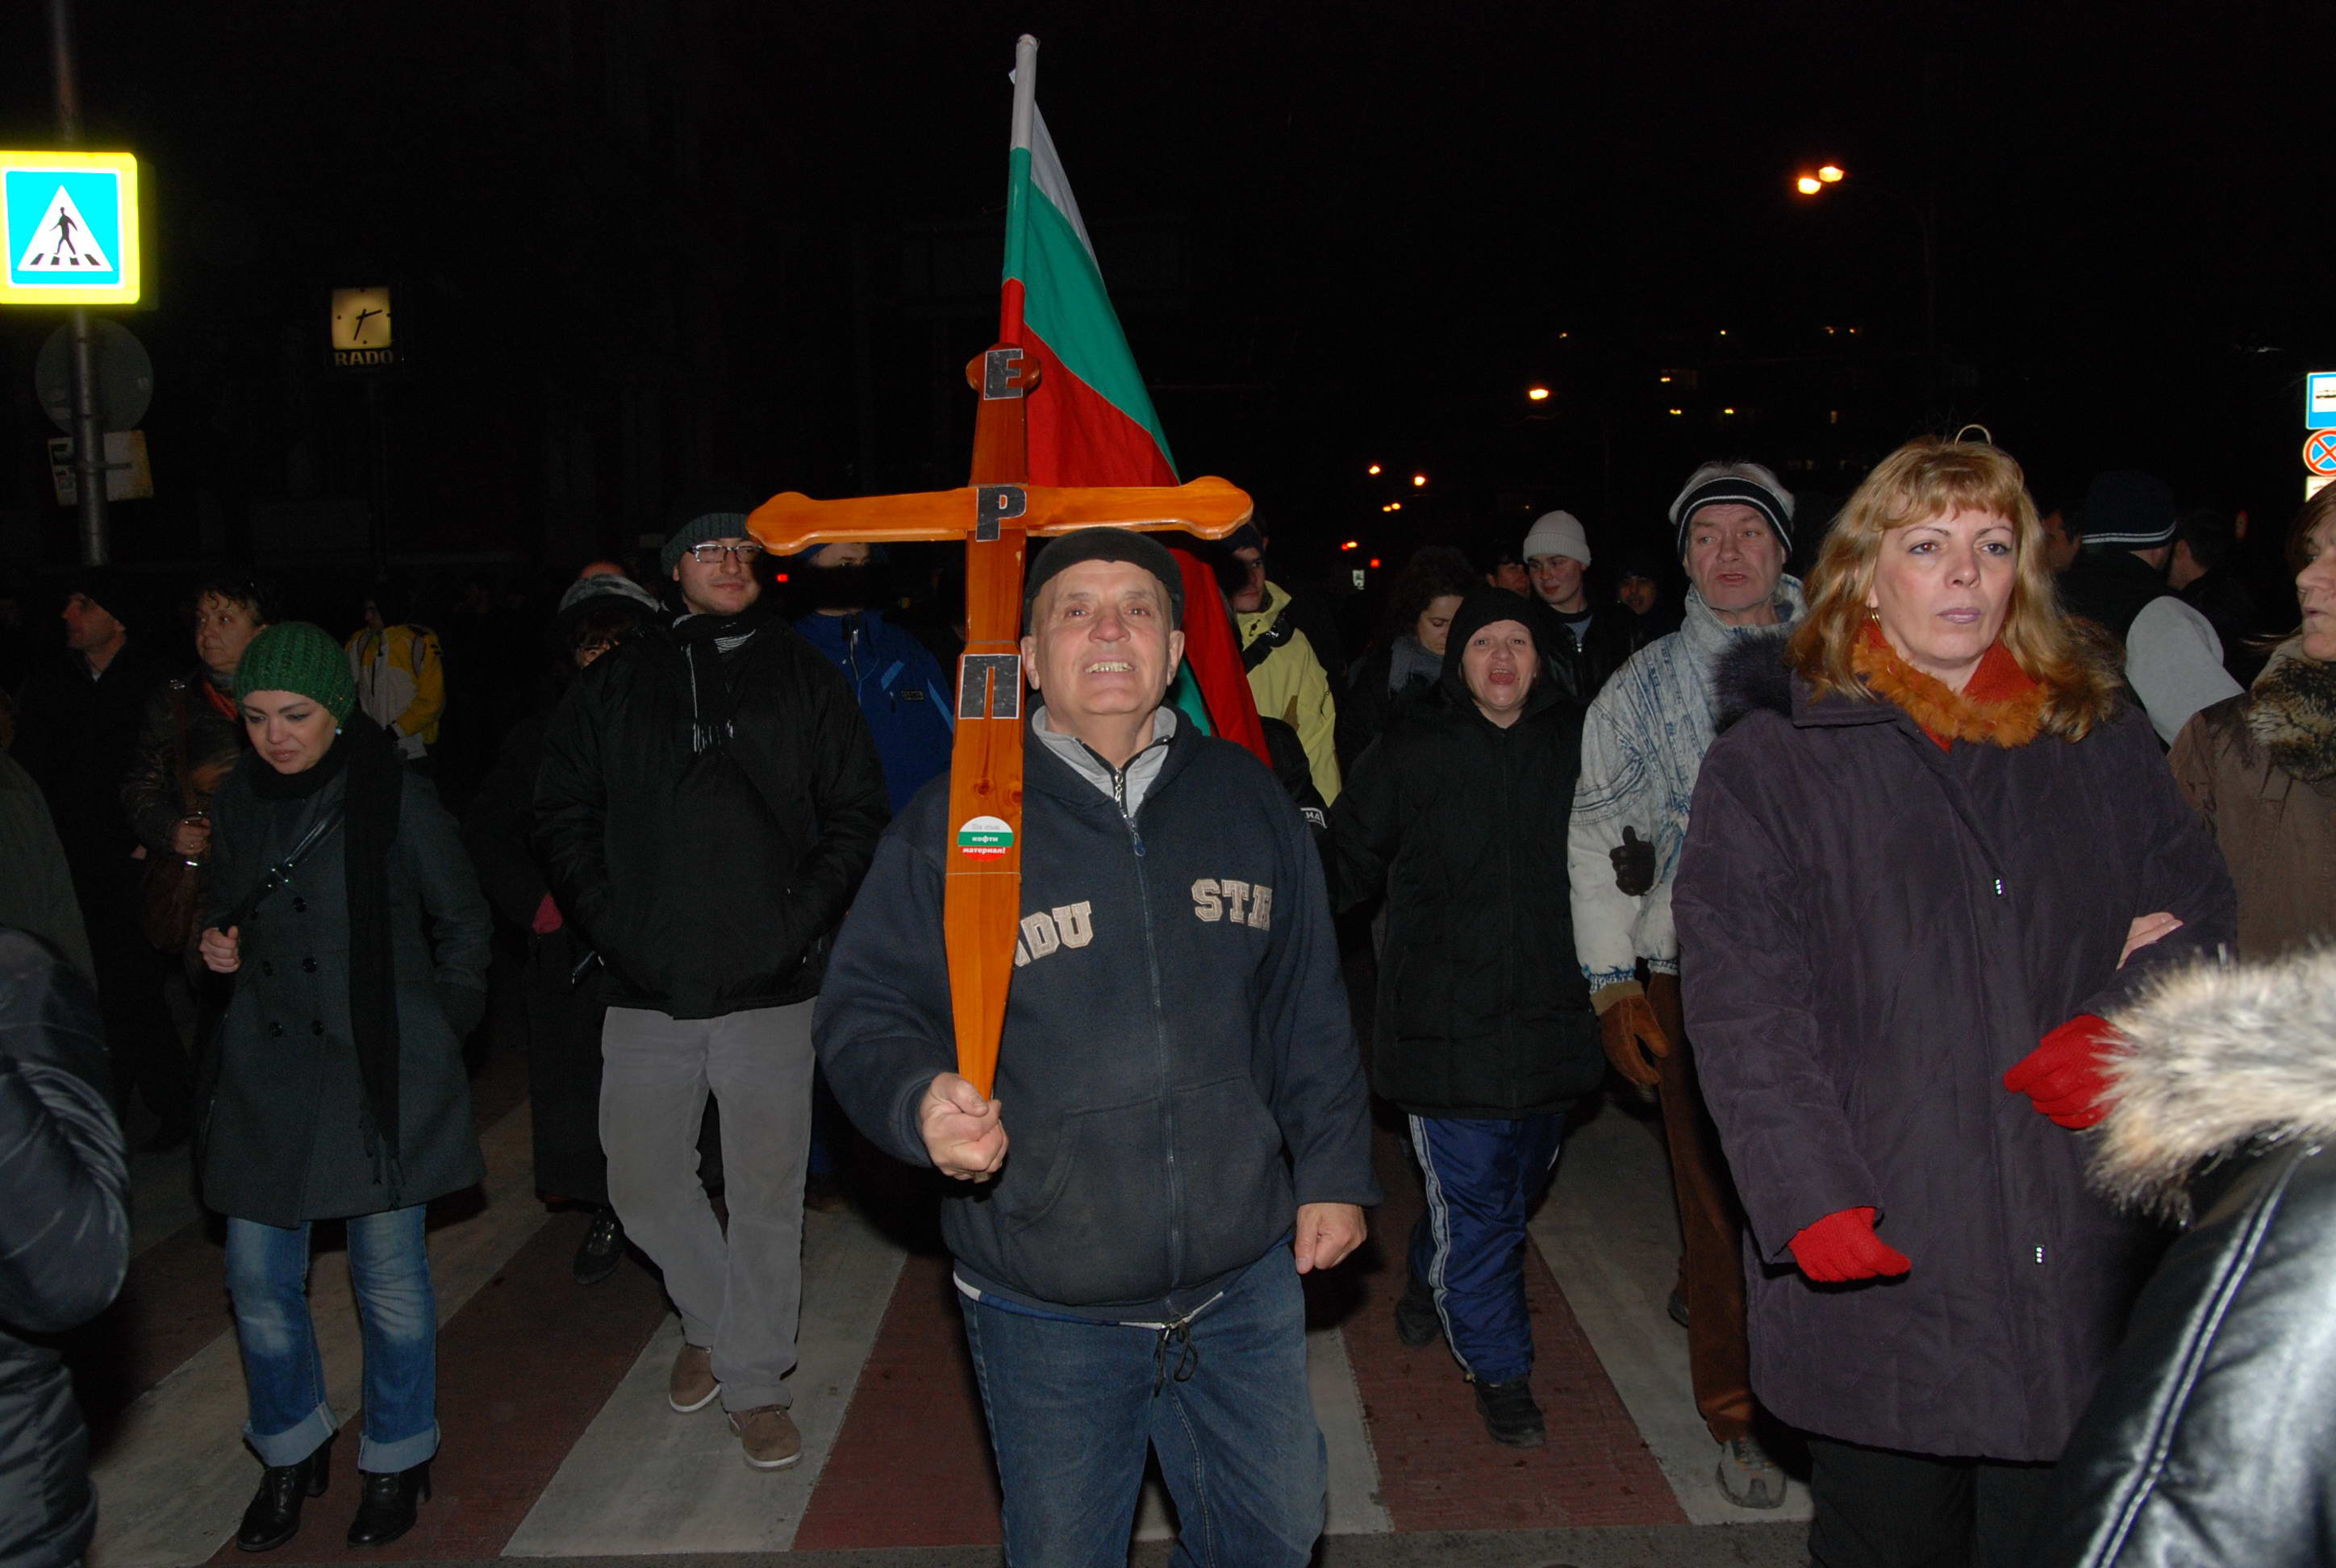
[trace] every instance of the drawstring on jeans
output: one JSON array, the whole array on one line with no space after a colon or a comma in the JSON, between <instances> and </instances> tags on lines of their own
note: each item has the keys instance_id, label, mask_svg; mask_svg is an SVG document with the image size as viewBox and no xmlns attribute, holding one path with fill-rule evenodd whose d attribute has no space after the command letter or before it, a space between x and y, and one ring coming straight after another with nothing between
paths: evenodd
<instances>
[{"instance_id":1,"label":"drawstring on jeans","mask_svg":"<svg viewBox=\"0 0 2336 1568\"><path fill-rule=\"evenodd\" d=\"M1156 1398L1170 1378L1179 1383L1189 1381L1198 1369L1198 1349L1191 1341L1190 1326L1197 1311L1161 1327L1155 1348L1155 1378L1152 1395ZM1179 1348L1177 1359L1172 1372L1167 1363L1171 1344Z\"/></svg>"}]
</instances>

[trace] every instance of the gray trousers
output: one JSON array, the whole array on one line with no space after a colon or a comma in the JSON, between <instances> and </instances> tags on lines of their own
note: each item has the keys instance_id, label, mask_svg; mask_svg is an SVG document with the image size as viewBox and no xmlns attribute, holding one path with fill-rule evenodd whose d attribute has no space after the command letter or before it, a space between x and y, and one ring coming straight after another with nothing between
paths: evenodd
<instances>
[{"instance_id":1,"label":"gray trousers","mask_svg":"<svg viewBox=\"0 0 2336 1568\"><path fill-rule=\"evenodd\" d=\"M689 1344L710 1349L725 1408L733 1412L792 1402L781 1378L795 1366L802 1278L803 1192L810 1132L813 1002L678 1021L656 1010L611 1007L603 1027L599 1126L608 1162L608 1196L630 1238L658 1264ZM727 1238L699 1182L697 1141L708 1092L719 1104Z\"/></svg>"}]
</instances>

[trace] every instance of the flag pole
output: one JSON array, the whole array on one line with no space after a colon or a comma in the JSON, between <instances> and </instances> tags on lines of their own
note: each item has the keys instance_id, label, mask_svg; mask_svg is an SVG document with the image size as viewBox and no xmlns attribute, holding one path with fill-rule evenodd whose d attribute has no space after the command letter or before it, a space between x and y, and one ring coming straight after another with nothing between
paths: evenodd
<instances>
[{"instance_id":1,"label":"flag pole","mask_svg":"<svg viewBox=\"0 0 2336 1568\"><path fill-rule=\"evenodd\" d=\"M1015 159L1027 160L1034 154L1036 111L1035 90L1038 41L1027 33L1017 38L1010 126L1009 194L1006 228L1009 260L1027 232L1027 192L1029 181L1013 176ZM1023 328L1021 290L1009 287L1002 290L999 341L1020 346Z\"/></svg>"},{"instance_id":2,"label":"flag pole","mask_svg":"<svg viewBox=\"0 0 2336 1568\"><path fill-rule=\"evenodd\" d=\"M1026 34L1018 37L1016 50L1015 89L1011 126L1013 148L1027 150L1033 145L1033 126L1035 109L1035 86L1038 42L1033 35Z\"/></svg>"}]
</instances>

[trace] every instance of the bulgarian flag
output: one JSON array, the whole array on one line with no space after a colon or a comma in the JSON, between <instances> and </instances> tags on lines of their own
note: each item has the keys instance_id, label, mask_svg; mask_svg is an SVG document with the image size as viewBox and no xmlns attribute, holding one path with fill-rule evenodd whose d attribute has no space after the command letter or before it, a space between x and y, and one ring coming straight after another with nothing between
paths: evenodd
<instances>
[{"instance_id":1,"label":"bulgarian flag","mask_svg":"<svg viewBox=\"0 0 2336 1568\"><path fill-rule=\"evenodd\" d=\"M1037 41L1026 34L1018 44L999 341L1020 346L1040 367L1040 382L1026 404L1028 480L1045 486L1173 486L1180 482L1163 428L1111 303L1076 200L1035 99ZM1245 745L1270 766L1270 760L1239 654L1239 644L1212 572L1188 551L1175 550L1184 577L1186 663L1206 711L1192 715L1212 731Z\"/></svg>"}]
</instances>

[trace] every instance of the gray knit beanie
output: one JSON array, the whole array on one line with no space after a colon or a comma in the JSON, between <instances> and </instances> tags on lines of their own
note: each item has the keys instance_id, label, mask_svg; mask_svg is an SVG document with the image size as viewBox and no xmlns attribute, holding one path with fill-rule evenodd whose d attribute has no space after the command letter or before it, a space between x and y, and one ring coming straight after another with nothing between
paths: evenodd
<instances>
[{"instance_id":1,"label":"gray knit beanie","mask_svg":"<svg viewBox=\"0 0 2336 1568\"><path fill-rule=\"evenodd\" d=\"M669 531L659 554L661 572L670 579L684 551L697 545L726 538L748 537L747 517L761 502L764 494L745 485L727 480L701 485L684 496L669 513Z\"/></svg>"}]
</instances>

